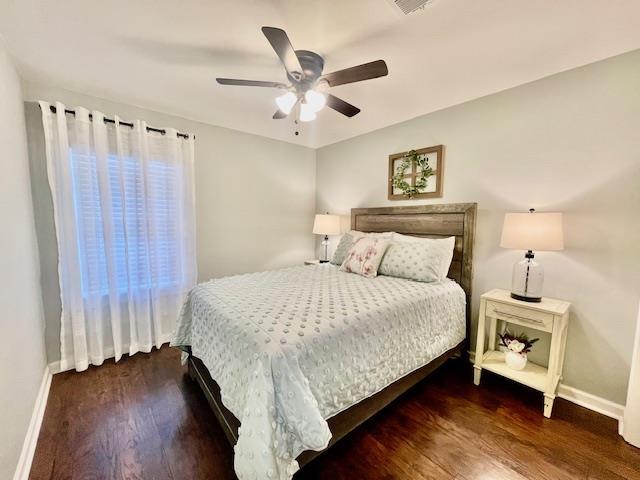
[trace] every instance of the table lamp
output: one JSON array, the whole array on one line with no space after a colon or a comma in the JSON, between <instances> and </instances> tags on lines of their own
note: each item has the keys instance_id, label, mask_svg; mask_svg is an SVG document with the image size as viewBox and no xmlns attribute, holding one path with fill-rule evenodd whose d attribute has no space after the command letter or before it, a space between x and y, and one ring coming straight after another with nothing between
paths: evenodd
<instances>
[{"instance_id":1,"label":"table lamp","mask_svg":"<svg viewBox=\"0 0 640 480\"><path fill-rule=\"evenodd\" d=\"M325 235L322 244L324 247L324 259L320 259L320 263L327 263L328 261L327 254L329 235L337 235L341 233L340 217L337 215L326 214L316 214L313 227L313 234Z\"/></svg>"},{"instance_id":2,"label":"table lamp","mask_svg":"<svg viewBox=\"0 0 640 480\"><path fill-rule=\"evenodd\" d=\"M542 265L534 261L534 250L545 251L552 251L563 250L564 246L563 241L562 213L552 212L536 212L531 208L528 213L506 213L505 215L500 246L504 248L526 250L525 259L514 264L512 280L511 297L520 300L530 302L540 302L542 297L542 291L544 272Z\"/></svg>"}]
</instances>

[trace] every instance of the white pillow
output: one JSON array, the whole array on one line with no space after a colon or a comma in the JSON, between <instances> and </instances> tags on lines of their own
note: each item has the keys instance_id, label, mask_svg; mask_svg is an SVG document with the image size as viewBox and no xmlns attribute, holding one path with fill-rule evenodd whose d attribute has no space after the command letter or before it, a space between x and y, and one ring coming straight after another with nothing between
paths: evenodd
<instances>
[{"instance_id":1,"label":"white pillow","mask_svg":"<svg viewBox=\"0 0 640 480\"><path fill-rule=\"evenodd\" d=\"M439 281L445 279L449 270L453 257L455 242L455 236L439 239L416 237L397 233L393 233L392 240L398 243L419 243L423 245L428 249L429 255L428 254L429 267L436 275Z\"/></svg>"}]
</instances>

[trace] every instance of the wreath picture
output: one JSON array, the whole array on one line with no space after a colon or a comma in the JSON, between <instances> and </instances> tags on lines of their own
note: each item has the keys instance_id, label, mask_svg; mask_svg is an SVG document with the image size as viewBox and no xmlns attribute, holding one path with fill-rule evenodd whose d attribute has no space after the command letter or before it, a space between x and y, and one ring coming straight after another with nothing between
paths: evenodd
<instances>
[{"instance_id":1,"label":"wreath picture","mask_svg":"<svg viewBox=\"0 0 640 480\"><path fill-rule=\"evenodd\" d=\"M396 167L395 172L392 178L392 186L402 192L402 194L408 198L412 198L416 195L421 193L427 186L428 179L435 173L429 164L429 159L427 155L418 153L413 149L401 158L400 164ZM414 171L414 166L417 173L413 185L409 182L407 176L408 172Z\"/></svg>"}]
</instances>

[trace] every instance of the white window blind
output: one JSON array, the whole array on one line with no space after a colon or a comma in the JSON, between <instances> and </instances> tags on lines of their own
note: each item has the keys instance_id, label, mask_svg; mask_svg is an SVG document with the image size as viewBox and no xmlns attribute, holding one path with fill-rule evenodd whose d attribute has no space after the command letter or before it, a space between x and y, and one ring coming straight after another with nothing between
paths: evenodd
<instances>
[{"instance_id":1,"label":"white window blind","mask_svg":"<svg viewBox=\"0 0 640 480\"><path fill-rule=\"evenodd\" d=\"M142 162L131 157L119 159L115 156L108 156L108 183L110 203L107 208L102 204L96 159L95 155L80 154L70 150L73 186L73 197L80 255L82 289L83 295L106 295L109 290L109 278L105 253L105 228L104 215L111 213L107 223L112 230L114 265L118 292L142 289L175 287L181 280L179 242L176 237L178 230L176 223L179 193L176 189L179 165L166 163L160 160L148 160L147 174L143 175ZM149 241L148 234L153 234L153 242Z\"/></svg>"}]
</instances>

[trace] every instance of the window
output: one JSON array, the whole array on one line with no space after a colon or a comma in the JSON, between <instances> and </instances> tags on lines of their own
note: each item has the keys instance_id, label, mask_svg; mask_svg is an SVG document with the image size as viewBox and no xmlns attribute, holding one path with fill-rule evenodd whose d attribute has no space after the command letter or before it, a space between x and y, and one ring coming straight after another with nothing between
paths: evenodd
<instances>
[{"instance_id":1,"label":"window","mask_svg":"<svg viewBox=\"0 0 640 480\"><path fill-rule=\"evenodd\" d=\"M179 227L176 223L179 193L176 187L180 173L179 165L152 159L148 162L146 175L143 175L143 164L132 157L124 157L120 160L115 156L109 156L106 175L107 181L102 192L96 156L78 153L70 150L70 158L74 206L80 258L81 278L83 296L105 295L109 293L109 277L113 275L116 290L122 293L132 290L173 287L181 283L180 255L178 237ZM114 259L109 263L114 272L109 271L107 258Z\"/></svg>"}]
</instances>

